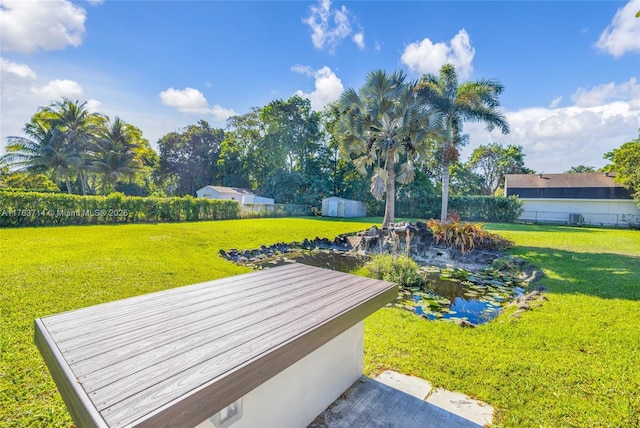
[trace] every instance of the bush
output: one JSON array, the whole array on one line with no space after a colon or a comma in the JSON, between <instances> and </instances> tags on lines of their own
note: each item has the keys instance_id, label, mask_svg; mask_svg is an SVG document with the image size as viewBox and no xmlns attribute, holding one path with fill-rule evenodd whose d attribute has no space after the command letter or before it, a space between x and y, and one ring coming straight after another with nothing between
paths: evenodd
<instances>
[{"instance_id":1,"label":"bush","mask_svg":"<svg viewBox=\"0 0 640 428\"><path fill-rule=\"evenodd\" d=\"M468 221L501 222L515 222L523 211L523 202L515 196L504 197L494 196L449 196L449 209L456 212L464 219ZM412 204L405 201L396 203L396 216L419 218L439 218L441 210L441 197L424 198Z\"/></svg>"},{"instance_id":2,"label":"bush","mask_svg":"<svg viewBox=\"0 0 640 428\"><path fill-rule=\"evenodd\" d=\"M142 222L163 222L234 219L240 218L240 207L237 201L223 200L197 199L189 196L182 198L134 197L115 192L107 196L84 196L59 193L7 192L0 190L0 227L20 227L66 225L106 224Z\"/></svg>"},{"instance_id":3,"label":"bush","mask_svg":"<svg viewBox=\"0 0 640 428\"><path fill-rule=\"evenodd\" d=\"M419 286L423 284L424 280L418 271L419 267L415 261L409 257L404 255L400 255L396 256L387 254L381 254L374 257L358 272L366 276L395 283L402 287Z\"/></svg>"},{"instance_id":4,"label":"bush","mask_svg":"<svg viewBox=\"0 0 640 428\"><path fill-rule=\"evenodd\" d=\"M514 245L512 242L488 231L484 229L482 223L474 223L460 222L457 214L452 220L442 225L439 220L431 220L427 223L427 227L432 231L436 244L441 242L445 244L447 248L452 248L460 251L463 255L475 249L486 250L503 251Z\"/></svg>"}]
</instances>

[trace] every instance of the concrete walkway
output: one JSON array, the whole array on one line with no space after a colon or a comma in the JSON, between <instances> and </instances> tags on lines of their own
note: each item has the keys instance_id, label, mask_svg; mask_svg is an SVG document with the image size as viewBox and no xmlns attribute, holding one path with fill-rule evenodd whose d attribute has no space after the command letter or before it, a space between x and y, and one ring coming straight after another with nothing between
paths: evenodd
<instances>
[{"instance_id":1,"label":"concrete walkway","mask_svg":"<svg viewBox=\"0 0 640 428\"><path fill-rule=\"evenodd\" d=\"M423 379L388 370L382 373L374 379L380 382L448 411L472 422L480 426L486 426L491 425L494 411L493 407L483 402L471 398L461 393L449 391L445 389L439 388L433 390L432 385L427 381Z\"/></svg>"},{"instance_id":2,"label":"concrete walkway","mask_svg":"<svg viewBox=\"0 0 640 428\"><path fill-rule=\"evenodd\" d=\"M357 381L313 422L308 428L410 428L414 427L425 428L477 428L490 425L492 421L493 407L472 399L462 394L441 389L435 389L425 380L391 371L386 371L374 380L363 376Z\"/></svg>"}]
</instances>

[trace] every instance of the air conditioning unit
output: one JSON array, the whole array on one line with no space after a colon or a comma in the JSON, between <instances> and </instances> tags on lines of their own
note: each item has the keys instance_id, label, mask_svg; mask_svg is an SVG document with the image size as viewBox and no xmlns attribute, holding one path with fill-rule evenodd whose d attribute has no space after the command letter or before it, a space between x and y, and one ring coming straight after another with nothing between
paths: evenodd
<instances>
[{"instance_id":1,"label":"air conditioning unit","mask_svg":"<svg viewBox=\"0 0 640 428\"><path fill-rule=\"evenodd\" d=\"M570 214L570 224L573 225L579 225L584 224L584 219L583 215L579 214Z\"/></svg>"}]
</instances>

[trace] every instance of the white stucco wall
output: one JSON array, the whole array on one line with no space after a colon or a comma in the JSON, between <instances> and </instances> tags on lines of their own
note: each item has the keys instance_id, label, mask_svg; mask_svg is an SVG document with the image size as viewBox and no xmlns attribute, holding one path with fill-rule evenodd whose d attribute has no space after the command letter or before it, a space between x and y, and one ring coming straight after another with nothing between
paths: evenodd
<instances>
[{"instance_id":1,"label":"white stucco wall","mask_svg":"<svg viewBox=\"0 0 640 428\"><path fill-rule=\"evenodd\" d=\"M242 399L242 417L230 425L233 428L285 428L306 427L350 386L362 376L364 348L363 342L364 322L360 322L245 395ZM200 424L195 428L219 428L209 419Z\"/></svg>"},{"instance_id":2,"label":"white stucco wall","mask_svg":"<svg viewBox=\"0 0 640 428\"><path fill-rule=\"evenodd\" d=\"M621 226L640 223L640 209L634 200L600 200L578 199L523 199L525 209L519 218L520 221L566 223L570 222L570 214L581 214L585 224L600 225L616 225Z\"/></svg>"}]
</instances>

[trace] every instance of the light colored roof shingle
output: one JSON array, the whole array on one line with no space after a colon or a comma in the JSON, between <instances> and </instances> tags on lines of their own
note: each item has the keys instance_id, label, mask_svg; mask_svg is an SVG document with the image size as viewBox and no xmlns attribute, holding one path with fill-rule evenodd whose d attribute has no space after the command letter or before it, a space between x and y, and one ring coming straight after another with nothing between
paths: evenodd
<instances>
[{"instance_id":1,"label":"light colored roof shingle","mask_svg":"<svg viewBox=\"0 0 640 428\"><path fill-rule=\"evenodd\" d=\"M621 187L625 187L614 181L615 173L589 172L587 173L540 174L506 174L506 187L514 189L517 188L597 188L602 187L606 188Z\"/></svg>"}]
</instances>

